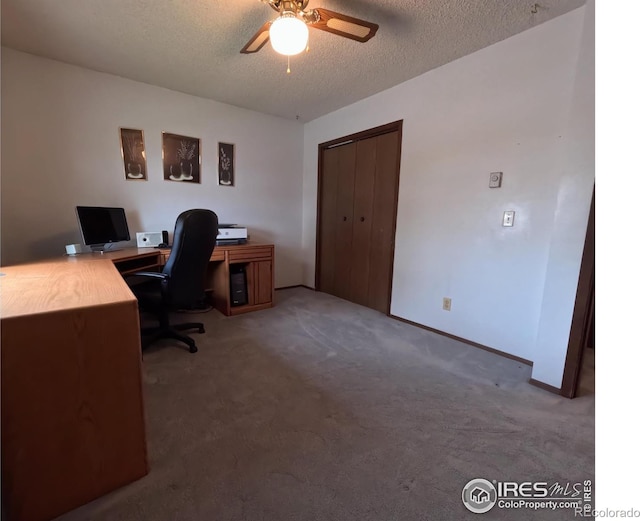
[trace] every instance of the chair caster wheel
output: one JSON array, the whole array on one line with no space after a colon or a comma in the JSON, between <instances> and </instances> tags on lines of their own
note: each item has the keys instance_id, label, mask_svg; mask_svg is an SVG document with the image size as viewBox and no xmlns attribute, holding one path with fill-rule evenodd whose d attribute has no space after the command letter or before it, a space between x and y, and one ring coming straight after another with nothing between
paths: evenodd
<instances>
[{"instance_id":1,"label":"chair caster wheel","mask_svg":"<svg viewBox=\"0 0 640 521\"><path fill-rule=\"evenodd\" d=\"M197 352L198 350L196 346L194 345L189 347L189 352L192 353L192 354Z\"/></svg>"}]
</instances>

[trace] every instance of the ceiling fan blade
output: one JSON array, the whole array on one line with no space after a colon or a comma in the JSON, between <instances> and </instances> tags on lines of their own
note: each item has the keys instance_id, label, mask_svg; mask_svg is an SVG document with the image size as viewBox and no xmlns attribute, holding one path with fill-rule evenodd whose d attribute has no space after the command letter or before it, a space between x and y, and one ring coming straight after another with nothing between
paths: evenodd
<instances>
[{"instance_id":1,"label":"ceiling fan blade","mask_svg":"<svg viewBox=\"0 0 640 521\"><path fill-rule=\"evenodd\" d=\"M272 23L271 21L267 21L257 32L242 49L240 52L244 54L249 54L257 52L269 41L269 30Z\"/></svg>"},{"instance_id":2,"label":"ceiling fan blade","mask_svg":"<svg viewBox=\"0 0 640 521\"><path fill-rule=\"evenodd\" d=\"M312 11L318 14L319 20L310 24L308 26L361 42L366 42L374 36L379 28L378 24L373 23L322 8L317 8Z\"/></svg>"}]
</instances>

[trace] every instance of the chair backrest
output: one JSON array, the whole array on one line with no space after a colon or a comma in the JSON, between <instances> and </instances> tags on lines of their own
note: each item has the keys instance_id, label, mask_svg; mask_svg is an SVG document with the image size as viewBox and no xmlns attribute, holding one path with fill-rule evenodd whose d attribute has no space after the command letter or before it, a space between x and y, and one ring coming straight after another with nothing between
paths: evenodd
<instances>
[{"instance_id":1,"label":"chair backrest","mask_svg":"<svg viewBox=\"0 0 640 521\"><path fill-rule=\"evenodd\" d=\"M179 215L176 221L171 252L163 270L170 277L163 289L164 294L174 308L185 308L193 305L204 296L206 271L215 245L218 232L218 217L213 211L205 209L193 209L184 212Z\"/></svg>"}]
</instances>

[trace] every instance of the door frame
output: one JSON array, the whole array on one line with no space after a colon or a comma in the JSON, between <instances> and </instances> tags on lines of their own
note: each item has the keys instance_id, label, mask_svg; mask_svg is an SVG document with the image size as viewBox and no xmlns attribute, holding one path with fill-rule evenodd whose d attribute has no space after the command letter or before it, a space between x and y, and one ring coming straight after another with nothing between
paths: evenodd
<instances>
[{"instance_id":1,"label":"door frame","mask_svg":"<svg viewBox=\"0 0 640 521\"><path fill-rule=\"evenodd\" d=\"M388 285L389 298L386 307L386 315L390 315L391 294L394 264L395 243L399 187L403 120L399 120L369 129L321 143L318 146L317 204L316 213L316 246L315 269L315 289L320 288L321 226L322 192L323 152L327 149L397 131L398 135L398 151L396 165L396 181L393 211L392 234L392 240L390 256L390 271Z\"/></svg>"},{"instance_id":2,"label":"door frame","mask_svg":"<svg viewBox=\"0 0 640 521\"><path fill-rule=\"evenodd\" d=\"M595 306L595 187L592 194L591 204L577 288L574 308L560 393L563 397L575 398L578 386L583 352L588 339L591 321L594 320Z\"/></svg>"}]
</instances>

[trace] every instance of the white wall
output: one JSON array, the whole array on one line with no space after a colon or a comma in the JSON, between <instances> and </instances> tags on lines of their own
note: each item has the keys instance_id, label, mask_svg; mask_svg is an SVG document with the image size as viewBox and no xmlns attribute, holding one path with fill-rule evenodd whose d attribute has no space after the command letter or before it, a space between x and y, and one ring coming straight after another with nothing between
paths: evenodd
<instances>
[{"instance_id":1,"label":"white wall","mask_svg":"<svg viewBox=\"0 0 640 521\"><path fill-rule=\"evenodd\" d=\"M132 236L137 231L173 230L176 217L182 210L198 207L210 208L218 214L220 221L248 225L252 240L273 242L276 246L276 287L300 284L302 280L300 241L301 237L303 129L302 124L45 59L2 48L2 264L9 264L63 254L65 244L81 242L74 211L75 205L123 206L126 210ZM166 131L201 138L202 164L202 184L169 182L163 179L161 157L161 131ZM148 163L148 182L125 181L119 141L119 127L144 129ZM236 187L224 187L217 184L217 141L236 143Z\"/></svg>"},{"instance_id":2,"label":"white wall","mask_svg":"<svg viewBox=\"0 0 640 521\"><path fill-rule=\"evenodd\" d=\"M532 378L545 382L552 382L557 387L561 386L568 342L575 301L575 297L593 188L593 173L595 169L595 90L594 86L595 70L595 8L593 0L587 0L585 23L577 69L574 94L572 101L570 116L563 153L548 260L543 299Z\"/></svg>"},{"instance_id":3,"label":"white wall","mask_svg":"<svg viewBox=\"0 0 640 521\"><path fill-rule=\"evenodd\" d=\"M552 265L568 263L574 276L580 252L574 247L558 250L550 257L556 219L568 219L570 224L561 228L583 240L594 169L571 173L572 183L580 188L567 201L560 216L555 210L567 176L566 145L570 109L575 98L593 90L593 80L574 84L586 8L581 8L305 125L303 209L303 246L305 253L304 284L314 285L318 143L397 120L404 121L391 314L533 361L546 357L544 349L566 350L566 345L541 346L538 337L546 277ZM572 146L577 154L592 151L593 142L576 135ZM488 189L489 172L504 171L502 189ZM502 211L516 210L514 228L501 227ZM546 370L538 379L559 387L556 375ZM563 286L565 300L575 297L575 280ZM442 311L442 297L452 297L452 311Z\"/></svg>"}]
</instances>

